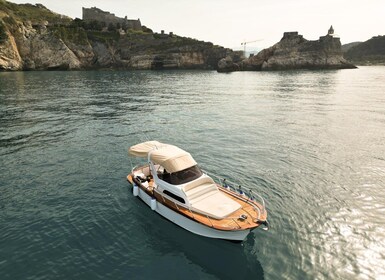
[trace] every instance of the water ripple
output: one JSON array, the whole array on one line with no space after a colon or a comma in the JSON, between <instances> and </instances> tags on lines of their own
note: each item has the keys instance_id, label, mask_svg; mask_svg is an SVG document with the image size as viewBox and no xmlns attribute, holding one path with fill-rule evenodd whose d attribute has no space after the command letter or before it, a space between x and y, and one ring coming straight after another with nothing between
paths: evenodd
<instances>
[{"instance_id":1,"label":"water ripple","mask_svg":"<svg viewBox=\"0 0 385 280\"><path fill-rule=\"evenodd\" d=\"M0 224L0 268L3 279L145 279L163 275L194 279L378 279L384 277L385 243L384 224L385 144L384 67L364 67L356 70L315 72L303 71L260 73L234 73L227 75L201 71L127 72L121 71L0 73ZM125 178L135 160L127 158L127 149L131 144L150 139L156 139L178 145L191 152L203 168L248 186L262 194L266 199L272 230L252 232L242 245L210 240L190 234L152 213L150 209L132 195Z\"/></svg>"}]
</instances>

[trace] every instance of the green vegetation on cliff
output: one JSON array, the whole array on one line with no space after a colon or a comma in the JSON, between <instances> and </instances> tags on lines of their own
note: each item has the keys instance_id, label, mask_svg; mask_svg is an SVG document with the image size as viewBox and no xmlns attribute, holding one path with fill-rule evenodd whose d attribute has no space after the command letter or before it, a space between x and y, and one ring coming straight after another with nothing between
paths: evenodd
<instances>
[{"instance_id":1,"label":"green vegetation on cliff","mask_svg":"<svg viewBox=\"0 0 385 280\"><path fill-rule=\"evenodd\" d=\"M75 44L84 45L88 44L88 38L87 34L85 30L81 28L68 26L60 25L56 25L54 26L50 26L49 29L56 37L61 39L66 42L71 42Z\"/></svg>"},{"instance_id":2,"label":"green vegetation on cliff","mask_svg":"<svg viewBox=\"0 0 385 280\"><path fill-rule=\"evenodd\" d=\"M161 51L174 50L185 47L198 47L203 46L212 48L212 44L188 38L172 35L153 33L152 30L144 26L139 30L125 29L122 34L118 31L123 29L120 24L111 24L107 25L105 22L93 21L87 22L77 18L73 20L71 18L54 13L39 3L35 5L29 4L15 4L4 0L0 0L0 38L0 42L7 40L6 24L10 30L15 30L18 25L28 21L37 28L43 26L56 37L66 42L81 45L86 45L95 41L105 44L111 45L120 43L119 41L126 42L129 47L135 52L140 52L149 54ZM1 18L5 22L1 22Z\"/></svg>"},{"instance_id":3,"label":"green vegetation on cliff","mask_svg":"<svg viewBox=\"0 0 385 280\"><path fill-rule=\"evenodd\" d=\"M87 36L89 40L93 41L97 41L102 43L111 44L115 43L115 42L119 41L120 36L118 35L120 34L115 31L107 32L105 32L94 30L87 30Z\"/></svg>"},{"instance_id":4,"label":"green vegetation on cliff","mask_svg":"<svg viewBox=\"0 0 385 280\"><path fill-rule=\"evenodd\" d=\"M352 43L348 43L341 46L341 49L343 53L345 53L350 49L355 46L362 43L363 42L350 42Z\"/></svg>"},{"instance_id":5,"label":"green vegetation on cliff","mask_svg":"<svg viewBox=\"0 0 385 280\"><path fill-rule=\"evenodd\" d=\"M385 64L385 36L376 36L362 43L356 45L347 50L347 51L344 55L344 57L352 61L357 64L365 65L378 64Z\"/></svg>"},{"instance_id":6,"label":"green vegetation on cliff","mask_svg":"<svg viewBox=\"0 0 385 280\"><path fill-rule=\"evenodd\" d=\"M0 22L0 43L2 43L6 40L8 39L7 33L6 32L6 28L3 22L2 21L1 19Z\"/></svg>"},{"instance_id":7,"label":"green vegetation on cliff","mask_svg":"<svg viewBox=\"0 0 385 280\"><path fill-rule=\"evenodd\" d=\"M33 23L37 23L45 21L56 23L62 22L63 23L72 21L69 17L64 16L54 13L41 4L31 5L33 4L15 4L4 0L0 0L0 11L4 13L9 16L12 16L22 21L30 21ZM1 12L0 15L1 17Z\"/></svg>"},{"instance_id":8,"label":"green vegetation on cliff","mask_svg":"<svg viewBox=\"0 0 385 280\"><path fill-rule=\"evenodd\" d=\"M155 33L150 29L140 24L137 29L124 22L105 21L74 19L52 12L40 4L16 4L0 0L0 70L8 70L81 69L110 68L135 69L216 69L219 60L232 51L206 42L171 34Z\"/></svg>"}]
</instances>

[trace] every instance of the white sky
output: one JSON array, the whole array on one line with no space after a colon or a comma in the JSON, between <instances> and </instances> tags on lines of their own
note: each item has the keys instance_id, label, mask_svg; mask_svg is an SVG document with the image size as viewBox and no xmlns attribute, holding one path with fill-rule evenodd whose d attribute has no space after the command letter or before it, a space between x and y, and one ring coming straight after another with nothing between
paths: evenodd
<instances>
[{"instance_id":1,"label":"white sky","mask_svg":"<svg viewBox=\"0 0 385 280\"><path fill-rule=\"evenodd\" d=\"M342 44L358 41L366 41L373 36L385 34L385 0L245 0L138 0L33 0L29 1L17 0L10 0L14 3L41 3L52 11L72 17L82 18L82 7L96 7L114 14L119 17L123 17L127 15L130 20L140 18L142 24L150 28L156 33L163 29L167 33L171 31L178 35L211 42L228 48L241 48L241 41L261 40L247 45L251 48L266 48L279 41L285 31L297 31L309 40L316 40L320 36L325 35L332 24L336 33L340 36Z\"/></svg>"}]
</instances>

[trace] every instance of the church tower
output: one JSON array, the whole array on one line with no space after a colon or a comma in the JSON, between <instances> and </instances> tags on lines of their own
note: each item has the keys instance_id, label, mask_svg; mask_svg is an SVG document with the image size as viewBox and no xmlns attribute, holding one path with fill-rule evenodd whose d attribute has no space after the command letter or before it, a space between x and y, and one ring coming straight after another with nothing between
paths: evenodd
<instances>
[{"instance_id":1,"label":"church tower","mask_svg":"<svg viewBox=\"0 0 385 280\"><path fill-rule=\"evenodd\" d=\"M333 36L334 34L334 30L332 26L332 24L328 31L328 35Z\"/></svg>"}]
</instances>

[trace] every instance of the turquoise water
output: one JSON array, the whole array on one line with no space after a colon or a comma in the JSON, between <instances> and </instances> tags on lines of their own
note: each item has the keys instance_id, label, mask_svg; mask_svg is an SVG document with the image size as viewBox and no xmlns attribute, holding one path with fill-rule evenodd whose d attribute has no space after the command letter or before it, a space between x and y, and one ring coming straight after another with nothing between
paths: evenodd
<instances>
[{"instance_id":1,"label":"turquoise water","mask_svg":"<svg viewBox=\"0 0 385 280\"><path fill-rule=\"evenodd\" d=\"M248 72L226 74L204 71L136 72L113 71L87 72L36 72L0 73L0 279L379 279L385 277L385 67L362 67L354 70L332 71ZM128 146L150 138L177 145L189 151L203 168L253 188L266 198L271 231L255 230L241 244L209 239L191 234L157 215L133 195L125 177L134 163L126 155Z\"/></svg>"}]
</instances>

